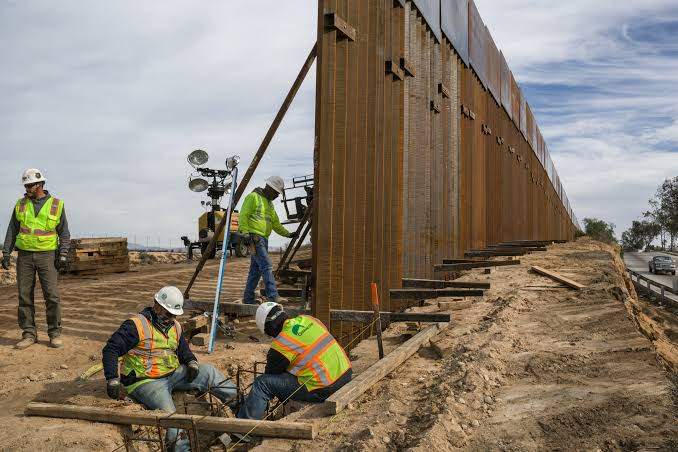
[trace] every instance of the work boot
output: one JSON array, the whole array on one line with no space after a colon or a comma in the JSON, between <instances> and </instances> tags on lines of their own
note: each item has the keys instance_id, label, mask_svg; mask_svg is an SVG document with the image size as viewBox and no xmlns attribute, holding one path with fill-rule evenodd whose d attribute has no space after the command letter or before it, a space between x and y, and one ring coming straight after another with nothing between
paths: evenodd
<instances>
[{"instance_id":1,"label":"work boot","mask_svg":"<svg viewBox=\"0 0 678 452\"><path fill-rule=\"evenodd\" d=\"M15 348L18 349L25 349L36 343L36 338L32 336L25 336L19 342L15 344Z\"/></svg>"},{"instance_id":2,"label":"work boot","mask_svg":"<svg viewBox=\"0 0 678 452\"><path fill-rule=\"evenodd\" d=\"M63 340L59 337L58 336L56 337L50 338L50 341L49 346L53 348L59 348L63 347Z\"/></svg>"}]
</instances>

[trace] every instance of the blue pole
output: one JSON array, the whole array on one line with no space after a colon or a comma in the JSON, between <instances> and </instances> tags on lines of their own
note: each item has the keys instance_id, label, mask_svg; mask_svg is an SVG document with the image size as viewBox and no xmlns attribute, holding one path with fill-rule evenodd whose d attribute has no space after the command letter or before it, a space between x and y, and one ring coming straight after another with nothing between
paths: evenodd
<instances>
[{"instance_id":1,"label":"blue pole","mask_svg":"<svg viewBox=\"0 0 678 452\"><path fill-rule=\"evenodd\" d=\"M212 316L212 321L208 346L208 353L212 353L214 350L214 344L217 332L217 325L219 313L220 295L222 287L224 272L228 254L227 254L229 239L230 241L231 215L233 208L234 192L235 194L237 187L238 170L237 166L233 168L232 175L232 181L231 192L229 196L229 201L226 214L227 218L222 246L222 255L219 269L215 299Z\"/></svg>"}]
</instances>

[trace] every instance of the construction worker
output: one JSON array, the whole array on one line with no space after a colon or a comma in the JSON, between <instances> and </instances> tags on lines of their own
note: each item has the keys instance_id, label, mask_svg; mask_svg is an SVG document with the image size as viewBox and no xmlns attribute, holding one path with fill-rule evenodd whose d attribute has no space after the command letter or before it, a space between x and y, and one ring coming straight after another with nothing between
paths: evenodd
<instances>
[{"instance_id":1,"label":"construction worker","mask_svg":"<svg viewBox=\"0 0 678 452\"><path fill-rule=\"evenodd\" d=\"M7 230L3 251L2 268L9 271L11 253L16 246L18 250L17 271L17 281L19 301L18 308L18 323L23 332L22 339L14 346L19 349L24 349L37 342L37 333L35 318L34 293L37 272L45 301L48 328L49 346L56 348L62 347L60 301L57 279L59 268L66 265L70 241L70 235L64 207L64 202L52 196L44 187L46 180L43 172L34 168L26 170L21 177L26 193L15 205Z\"/></svg>"},{"instance_id":2,"label":"construction worker","mask_svg":"<svg viewBox=\"0 0 678 452\"><path fill-rule=\"evenodd\" d=\"M246 196L239 214L239 232L249 237L249 243L252 251L250 268L243 298L244 304L257 304L255 296L255 290L261 277L264 279L266 296L270 301L285 302L278 293L272 269L272 264L268 254L268 239L273 229L281 236L291 238L296 237L296 233L291 233L281 225L279 219L272 202L283 192L284 182L282 178L277 176L267 178L265 188L258 187Z\"/></svg>"},{"instance_id":3,"label":"construction worker","mask_svg":"<svg viewBox=\"0 0 678 452\"><path fill-rule=\"evenodd\" d=\"M210 364L199 364L195 356L191 351L176 316L183 314L184 297L181 291L173 286L165 286L155 294L153 307L147 307L138 314L125 321L108 340L102 351L102 358L108 396L113 399L124 398L123 387L125 393L149 409L158 409L170 412L177 411L171 395L174 390L186 391L209 392L226 404L235 402L237 394L236 386ZM166 442L177 451L188 451L190 442L185 432L169 428L166 434ZM118 357L123 357L121 364L121 376L118 375Z\"/></svg>"},{"instance_id":4,"label":"construction worker","mask_svg":"<svg viewBox=\"0 0 678 452\"><path fill-rule=\"evenodd\" d=\"M251 390L237 414L237 418L262 419L265 414L268 402L274 397L281 401L285 401L289 399L308 402L322 402L352 379L352 370L349 358L322 322L308 315L300 315L292 318L283 309L282 305L272 302L265 302L258 307L255 318L258 329L263 333L273 338L267 357L265 373L256 377Z\"/></svg>"}]
</instances>

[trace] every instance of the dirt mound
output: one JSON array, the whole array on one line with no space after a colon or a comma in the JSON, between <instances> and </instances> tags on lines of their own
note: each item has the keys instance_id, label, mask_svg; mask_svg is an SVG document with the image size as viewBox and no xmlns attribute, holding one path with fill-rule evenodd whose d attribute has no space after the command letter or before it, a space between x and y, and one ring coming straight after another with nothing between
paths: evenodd
<instances>
[{"instance_id":1,"label":"dirt mound","mask_svg":"<svg viewBox=\"0 0 678 452\"><path fill-rule=\"evenodd\" d=\"M551 450L611 450L652 449L677 450L678 426L672 392L676 390L671 374L661 364L652 343L640 333L621 298L633 299L635 291L627 286L616 250L606 245L585 239L572 243L550 246L548 252L521 256L521 266L494 269L489 277L476 270L465 276L464 280L492 282L492 288L469 308L453 312L454 326L433 340L443 357L424 347L395 372L377 384L351 407L334 417L317 419L321 433L313 444L266 440L261 448L344 450ZM588 286L577 292L528 270L532 264L551 269ZM356 372L376 361L375 344L367 340L354 351ZM402 340L403 326L394 326L386 332L392 348Z\"/></svg>"},{"instance_id":2,"label":"dirt mound","mask_svg":"<svg viewBox=\"0 0 678 452\"><path fill-rule=\"evenodd\" d=\"M135 251L129 253L130 261L131 266L162 264L174 264L185 263L187 260L187 253L169 252L133 252Z\"/></svg>"}]
</instances>

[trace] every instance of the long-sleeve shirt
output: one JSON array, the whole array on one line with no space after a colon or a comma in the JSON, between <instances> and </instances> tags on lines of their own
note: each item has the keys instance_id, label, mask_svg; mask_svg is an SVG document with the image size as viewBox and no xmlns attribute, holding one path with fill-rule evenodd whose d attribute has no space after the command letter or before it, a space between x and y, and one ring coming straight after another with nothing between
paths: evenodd
<instances>
[{"instance_id":1,"label":"long-sleeve shirt","mask_svg":"<svg viewBox=\"0 0 678 452\"><path fill-rule=\"evenodd\" d=\"M284 237L288 237L292 234L285 228L281 224L272 202L264 196L262 188L256 188L254 191L247 195L239 212L239 231L244 234L253 233L268 238L273 230L280 235Z\"/></svg>"},{"instance_id":2,"label":"long-sleeve shirt","mask_svg":"<svg viewBox=\"0 0 678 452\"><path fill-rule=\"evenodd\" d=\"M3 253L6 255L11 254L15 246L17 235L19 234L20 224L17 218L15 209L12 209L11 218L7 230L4 242ZM66 213L64 207L59 224L55 227L59 238L59 254L64 255L68 254L70 243L70 233ZM34 212L38 213L51 196L46 190L47 195L39 199L31 199L34 208Z\"/></svg>"},{"instance_id":3,"label":"long-sleeve shirt","mask_svg":"<svg viewBox=\"0 0 678 452\"><path fill-rule=\"evenodd\" d=\"M102 351L102 363L104 367L104 373L107 380L118 377L118 358L125 355L139 343L139 337L134 321L127 319L119 328L108 340ZM179 339L178 346L176 354L181 364L186 364L192 361L198 361L192 352L184 335L182 334ZM167 334L169 327L165 328L158 324L157 318L151 307L147 307L140 313L152 322L154 328L160 330L163 334ZM122 376L121 380L122 384L127 386L135 382L135 377L129 378Z\"/></svg>"}]
</instances>

